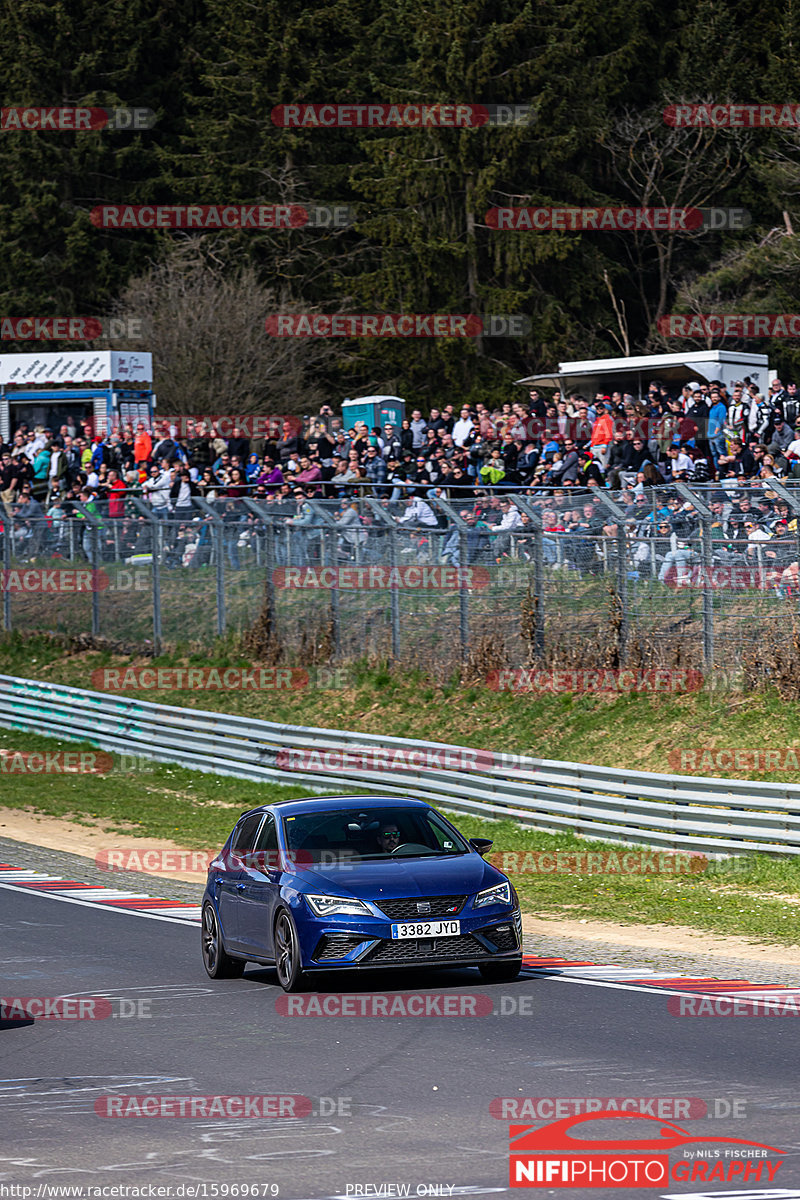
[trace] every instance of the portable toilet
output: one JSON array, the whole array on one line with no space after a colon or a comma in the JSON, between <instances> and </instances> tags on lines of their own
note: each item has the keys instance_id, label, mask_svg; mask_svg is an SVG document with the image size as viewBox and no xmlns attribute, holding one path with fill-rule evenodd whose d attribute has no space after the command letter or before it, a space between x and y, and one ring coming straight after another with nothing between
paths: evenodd
<instances>
[{"instance_id":1,"label":"portable toilet","mask_svg":"<svg viewBox=\"0 0 800 1200\"><path fill-rule=\"evenodd\" d=\"M357 421L365 421L370 432L375 425L381 428L387 423L391 423L398 431L405 416L405 400L396 396L374 395L344 401L342 405L342 421L344 430L352 429Z\"/></svg>"}]
</instances>

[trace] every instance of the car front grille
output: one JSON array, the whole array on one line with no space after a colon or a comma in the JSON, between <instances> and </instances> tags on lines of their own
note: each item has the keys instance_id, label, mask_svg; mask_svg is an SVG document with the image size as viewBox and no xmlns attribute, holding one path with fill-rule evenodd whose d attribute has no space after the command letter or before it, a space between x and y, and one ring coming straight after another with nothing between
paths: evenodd
<instances>
[{"instance_id":1,"label":"car front grille","mask_svg":"<svg viewBox=\"0 0 800 1200\"><path fill-rule=\"evenodd\" d=\"M402 920L406 921L426 918L455 916L462 910L467 896L455 896L413 897L394 899L377 899L373 901L387 917L394 921ZM419 904L431 906L423 911L418 910Z\"/></svg>"},{"instance_id":2,"label":"car front grille","mask_svg":"<svg viewBox=\"0 0 800 1200\"><path fill-rule=\"evenodd\" d=\"M382 941L361 960L365 965L395 962L399 964L434 958L461 959L471 959L489 957L489 951L478 941L470 935L433 939L403 939Z\"/></svg>"},{"instance_id":3,"label":"car front grille","mask_svg":"<svg viewBox=\"0 0 800 1200\"><path fill-rule=\"evenodd\" d=\"M358 946L369 939L364 935L348 934L344 933L340 934L332 933L323 936L314 953L313 958L317 961L325 961L343 958Z\"/></svg>"}]
</instances>

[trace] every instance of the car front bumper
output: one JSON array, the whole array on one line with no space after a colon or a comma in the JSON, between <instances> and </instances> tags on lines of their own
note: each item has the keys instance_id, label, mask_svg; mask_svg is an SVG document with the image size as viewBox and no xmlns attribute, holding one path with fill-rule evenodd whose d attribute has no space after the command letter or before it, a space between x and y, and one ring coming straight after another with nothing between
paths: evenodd
<instances>
[{"instance_id":1,"label":"car front bumper","mask_svg":"<svg viewBox=\"0 0 800 1200\"><path fill-rule=\"evenodd\" d=\"M494 961L518 959L521 955L522 941L521 915L519 909L509 909L462 917L460 935L434 938L391 939L391 922L350 918L334 922L322 919L305 924L300 936L304 945L303 970L367 969L442 966L475 966Z\"/></svg>"}]
</instances>

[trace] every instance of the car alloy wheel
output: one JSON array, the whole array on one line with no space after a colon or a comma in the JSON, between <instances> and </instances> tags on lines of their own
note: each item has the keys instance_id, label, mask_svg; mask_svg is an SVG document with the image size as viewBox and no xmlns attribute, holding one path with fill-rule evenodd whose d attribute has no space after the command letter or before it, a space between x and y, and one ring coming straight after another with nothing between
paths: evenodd
<instances>
[{"instance_id":1,"label":"car alloy wheel","mask_svg":"<svg viewBox=\"0 0 800 1200\"><path fill-rule=\"evenodd\" d=\"M203 962L207 974L212 978L233 978L241 976L246 964L244 960L231 958L225 950L216 912L212 903L208 902L203 907L201 926L201 942Z\"/></svg>"},{"instance_id":2,"label":"car alloy wheel","mask_svg":"<svg viewBox=\"0 0 800 1200\"><path fill-rule=\"evenodd\" d=\"M294 923L289 913L283 908L278 914L275 925L275 956L278 979L285 993L301 990L303 982L298 939Z\"/></svg>"}]
</instances>

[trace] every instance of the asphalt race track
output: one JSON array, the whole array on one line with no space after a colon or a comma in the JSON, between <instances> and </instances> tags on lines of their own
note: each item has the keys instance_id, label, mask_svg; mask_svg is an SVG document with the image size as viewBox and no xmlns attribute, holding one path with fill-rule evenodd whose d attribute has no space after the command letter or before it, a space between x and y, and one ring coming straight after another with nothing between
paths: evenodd
<instances>
[{"instance_id":1,"label":"asphalt race track","mask_svg":"<svg viewBox=\"0 0 800 1200\"><path fill-rule=\"evenodd\" d=\"M424 976L373 974L351 982L327 978L325 987L340 993L491 994L497 1016L296 1017L275 1010L281 991L272 972L249 967L243 979L212 984L201 966L198 928L126 912L110 912L8 887L0 890L0 993L4 996L109 996L115 1015L107 1019L7 1021L0 1025L0 1184L30 1185L32 1197L57 1195L39 1186L172 1186L172 1195L225 1196L221 1185L253 1185L287 1200L344 1196L411 1195L500 1195L509 1190L508 1123L489 1114L496 1097L690 1097L743 1103L741 1118L680 1120L692 1134L745 1139L780 1148L784 1160L771 1186L768 1181L669 1184L646 1195L800 1196L799 1020L789 1018L680 1018L669 1013L665 991L563 977L528 976L513 984L488 985L472 970ZM110 1118L97 1115L94 1103L106 1095L239 1096L300 1094L325 1114L296 1117ZM541 1186L525 1190L561 1197L635 1195L636 1191Z\"/></svg>"}]
</instances>

